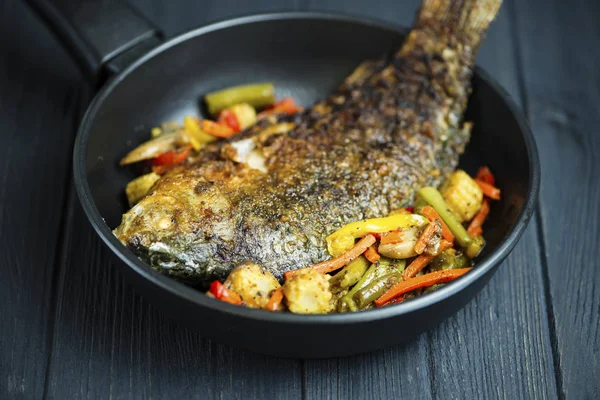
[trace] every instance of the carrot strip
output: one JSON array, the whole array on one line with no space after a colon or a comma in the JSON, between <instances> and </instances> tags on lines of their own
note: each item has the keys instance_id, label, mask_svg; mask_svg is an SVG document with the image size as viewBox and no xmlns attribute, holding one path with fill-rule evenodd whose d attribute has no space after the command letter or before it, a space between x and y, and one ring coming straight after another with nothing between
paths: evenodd
<instances>
[{"instance_id":1,"label":"carrot strip","mask_svg":"<svg viewBox=\"0 0 600 400\"><path fill-rule=\"evenodd\" d=\"M374 263L378 261L381 257L377 251L374 247L375 246L370 246L366 251L364 254L364 255L368 260L369 262Z\"/></svg>"},{"instance_id":2,"label":"carrot strip","mask_svg":"<svg viewBox=\"0 0 600 400\"><path fill-rule=\"evenodd\" d=\"M266 309L269 311L277 311L283 299L283 292L282 287L278 287L273 293L270 298L268 304L267 302Z\"/></svg>"},{"instance_id":3,"label":"carrot strip","mask_svg":"<svg viewBox=\"0 0 600 400\"><path fill-rule=\"evenodd\" d=\"M348 251L332 259L316 264L310 267L322 273L329 273L341 268L362 254L377 241L374 236L369 234L365 236L360 240Z\"/></svg>"},{"instance_id":4,"label":"carrot strip","mask_svg":"<svg viewBox=\"0 0 600 400\"><path fill-rule=\"evenodd\" d=\"M374 302L376 306L380 307L393 299L411 291L440 283L445 283L453 280L463 275L473 268L467 268L444 270L432 272L421 276L406 280L401 281L389 289L389 290Z\"/></svg>"},{"instance_id":5,"label":"carrot strip","mask_svg":"<svg viewBox=\"0 0 600 400\"><path fill-rule=\"evenodd\" d=\"M402 277L404 280L412 278L420 271L425 267L439 254L447 249L452 247L452 243L445 240L442 240L440 243L437 255L422 254L416 258L407 266L402 275Z\"/></svg>"},{"instance_id":6,"label":"carrot strip","mask_svg":"<svg viewBox=\"0 0 600 400\"><path fill-rule=\"evenodd\" d=\"M442 225L442 237L446 240L450 242L454 242L454 236L446 224L434 208L429 205L422 208L422 214L426 216L431 223L435 220L439 220Z\"/></svg>"},{"instance_id":7,"label":"carrot strip","mask_svg":"<svg viewBox=\"0 0 600 400\"><path fill-rule=\"evenodd\" d=\"M470 236L474 237L479 236L483 234L483 229L480 227L478 227L469 232Z\"/></svg>"},{"instance_id":8,"label":"carrot strip","mask_svg":"<svg viewBox=\"0 0 600 400\"><path fill-rule=\"evenodd\" d=\"M399 243L403 242L403 236L402 231L398 230L396 231L392 231L386 234L381 236L380 241L381 244L390 244Z\"/></svg>"},{"instance_id":9,"label":"carrot strip","mask_svg":"<svg viewBox=\"0 0 600 400\"><path fill-rule=\"evenodd\" d=\"M491 171L487 166L482 166L484 167L480 167L475 178L477 180L479 180L487 183L493 186L495 185L495 178Z\"/></svg>"},{"instance_id":10,"label":"carrot strip","mask_svg":"<svg viewBox=\"0 0 600 400\"><path fill-rule=\"evenodd\" d=\"M232 128L224 124L219 123L209 120L202 120L202 130L210 135L215 136L221 138L228 138L232 136L236 133Z\"/></svg>"},{"instance_id":11,"label":"carrot strip","mask_svg":"<svg viewBox=\"0 0 600 400\"><path fill-rule=\"evenodd\" d=\"M476 216L472 220L467 230L470 236L473 237L480 235L482 231L482 226L486 219L490 211L490 205L488 200L484 199L480 210Z\"/></svg>"},{"instance_id":12,"label":"carrot strip","mask_svg":"<svg viewBox=\"0 0 600 400\"><path fill-rule=\"evenodd\" d=\"M422 254L426 248L428 243L431 239L435 233L435 223L432 222L427 225L418 239L414 247L414 251L418 254Z\"/></svg>"},{"instance_id":13,"label":"carrot strip","mask_svg":"<svg viewBox=\"0 0 600 400\"><path fill-rule=\"evenodd\" d=\"M238 305L242 303L241 297L236 293L227 289L220 281L216 280L211 283L210 288L210 292L214 295L216 299L232 304Z\"/></svg>"},{"instance_id":14,"label":"carrot strip","mask_svg":"<svg viewBox=\"0 0 600 400\"><path fill-rule=\"evenodd\" d=\"M350 249L344 253L334 258L322 262L309 267L323 274L335 271L343 267L365 252L371 246L376 242L376 238L372 234L368 234L360 240ZM299 269L297 270L291 270L284 273L284 279L287 280L291 278Z\"/></svg>"},{"instance_id":15,"label":"carrot strip","mask_svg":"<svg viewBox=\"0 0 600 400\"><path fill-rule=\"evenodd\" d=\"M496 200L500 200L501 190L493 186L486 182L477 179L474 181L478 184L482 191L484 195L492 199Z\"/></svg>"},{"instance_id":16,"label":"carrot strip","mask_svg":"<svg viewBox=\"0 0 600 400\"><path fill-rule=\"evenodd\" d=\"M294 99L290 97L286 97L277 102L271 107L266 109L257 115L257 118L260 119L274 114L283 113L290 115L303 111L303 108L297 105L296 104Z\"/></svg>"}]
</instances>

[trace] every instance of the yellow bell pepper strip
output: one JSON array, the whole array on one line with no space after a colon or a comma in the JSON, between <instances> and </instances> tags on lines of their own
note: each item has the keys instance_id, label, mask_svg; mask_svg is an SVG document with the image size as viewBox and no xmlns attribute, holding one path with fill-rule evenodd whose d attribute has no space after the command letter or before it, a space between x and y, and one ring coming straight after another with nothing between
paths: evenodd
<instances>
[{"instance_id":1,"label":"yellow bell pepper strip","mask_svg":"<svg viewBox=\"0 0 600 400\"><path fill-rule=\"evenodd\" d=\"M198 151L207 144L217 140L215 136L207 134L201 129L200 125L200 121L196 118L190 116L186 116L183 123L184 131L190 140L194 150Z\"/></svg>"},{"instance_id":2,"label":"yellow bell pepper strip","mask_svg":"<svg viewBox=\"0 0 600 400\"><path fill-rule=\"evenodd\" d=\"M349 223L330 235L326 239L329 253L334 257L340 255L354 246L355 239L363 237L370 233L383 233L414 226L421 227L428 223L428 220L423 216L415 214L395 214L386 217L370 219Z\"/></svg>"}]
</instances>

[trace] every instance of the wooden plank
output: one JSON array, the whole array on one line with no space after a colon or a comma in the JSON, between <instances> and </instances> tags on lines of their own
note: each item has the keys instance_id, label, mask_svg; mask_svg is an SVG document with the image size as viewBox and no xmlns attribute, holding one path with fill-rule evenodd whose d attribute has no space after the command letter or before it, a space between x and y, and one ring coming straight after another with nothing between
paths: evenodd
<instances>
[{"instance_id":1,"label":"wooden plank","mask_svg":"<svg viewBox=\"0 0 600 400\"><path fill-rule=\"evenodd\" d=\"M595 0L569 2L536 0L525 2L515 2L518 33L528 111L538 143L542 166L542 186L540 197L541 230L544 240L542 249L545 272L547 276L547 294L550 300L550 315L559 395L571 398L596 398L600 389L598 374L600 367L600 343L597 338L600 325L600 272L597 267L600 254L598 248L600 209L600 189L599 170L600 137L598 133L600 93L600 53L596 50L600 37L597 20L600 13L600 4Z\"/></svg>"},{"instance_id":2,"label":"wooden plank","mask_svg":"<svg viewBox=\"0 0 600 400\"><path fill-rule=\"evenodd\" d=\"M60 225L67 180L75 115L78 109L80 77L62 50L35 21L33 16L20 1L9 0L0 3L0 133L0 240L2 247L0 254L0 399L42 398L49 345L49 317L52 311L51 300L56 255L55 248L60 236Z\"/></svg>"},{"instance_id":3,"label":"wooden plank","mask_svg":"<svg viewBox=\"0 0 600 400\"><path fill-rule=\"evenodd\" d=\"M556 396L549 335L543 298L542 276L536 230L534 221L514 251L481 294L463 310L443 324L410 344L368 355L333 361L306 361L307 398L391 398L412 397L418 394L419 398L442 397L463 398L552 398ZM477 59L518 101L520 89L516 71L515 50L511 41L511 23L509 10L506 4L491 29ZM388 4L376 3L379 7L366 7L361 1L351 2L345 1L343 8L336 2L326 9L366 15L406 25L410 24L417 1ZM323 2L314 2L315 7L324 8ZM333 375L327 371L337 371Z\"/></svg>"}]
</instances>

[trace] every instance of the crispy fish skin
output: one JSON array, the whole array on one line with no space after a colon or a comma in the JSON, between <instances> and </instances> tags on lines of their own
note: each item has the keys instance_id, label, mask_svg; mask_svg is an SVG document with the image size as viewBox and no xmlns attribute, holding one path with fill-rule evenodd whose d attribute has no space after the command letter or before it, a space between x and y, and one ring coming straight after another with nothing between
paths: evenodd
<instances>
[{"instance_id":1,"label":"crispy fish skin","mask_svg":"<svg viewBox=\"0 0 600 400\"><path fill-rule=\"evenodd\" d=\"M444 175L454 170L470 136L470 123L460 123L469 93L475 54L485 31L499 9L501 0L424 0L413 28L401 49L390 58L362 63L330 97L300 114L289 117L272 116L228 141L210 145L184 165L171 171L161 178L146 197L124 215L120 226L113 232L122 242L153 267L192 285L203 287L213 279L223 279L239 262L250 261L258 263L281 278L285 271L308 266L328 258L325 237L348 222L386 215L390 210L411 204L418 188L427 185L439 185Z\"/></svg>"}]
</instances>

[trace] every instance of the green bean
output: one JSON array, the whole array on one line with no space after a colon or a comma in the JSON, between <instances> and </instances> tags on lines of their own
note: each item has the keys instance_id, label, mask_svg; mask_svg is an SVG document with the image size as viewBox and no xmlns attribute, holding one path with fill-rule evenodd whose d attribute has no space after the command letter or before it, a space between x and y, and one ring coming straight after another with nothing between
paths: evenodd
<instances>
[{"instance_id":1,"label":"green bean","mask_svg":"<svg viewBox=\"0 0 600 400\"><path fill-rule=\"evenodd\" d=\"M461 252L457 252L455 249L451 248L446 250L437 256L432 262L429 267L431 271L443 270L464 268L469 266L469 259Z\"/></svg>"},{"instance_id":2,"label":"green bean","mask_svg":"<svg viewBox=\"0 0 600 400\"><path fill-rule=\"evenodd\" d=\"M347 294L340 299L338 308L342 308L346 307L352 311L358 311L358 308L354 300L354 295L361 289L365 287L375 280L382 276L390 273L390 268L391 264L382 264L378 262L371 265L371 266L365 273L362 277Z\"/></svg>"},{"instance_id":3,"label":"green bean","mask_svg":"<svg viewBox=\"0 0 600 400\"><path fill-rule=\"evenodd\" d=\"M388 274L374 280L368 285L357 292L354 297L359 308L362 309L383 295L387 290L401 279L399 272L393 272L395 273Z\"/></svg>"},{"instance_id":4,"label":"green bean","mask_svg":"<svg viewBox=\"0 0 600 400\"><path fill-rule=\"evenodd\" d=\"M479 255L485 245L485 239L481 236L477 236L473 238L471 243L467 246L466 251L466 255L470 258L474 258Z\"/></svg>"},{"instance_id":5,"label":"green bean","mask_svg":"<svg viewBox=\"0 0 600 400\"><path fill-rule=\"evenodd\" d=\"M330 279L330 284L339 286L341 288L348 288L352 286L358 282L365 273L369 266L369 262L364 256L360 256L351 262L339 272Z\"/></svg>"},{"instance_id":6,"label":"green bean","mask_svg":"<svg viewBox=\"0 0 600 400\"><path fill-rule=\"evenodd\" d=\"M394 259L392 265L394 266L395 270L399 272L400 274L404 271L406 264L406 259Z\"/></svg>"},{"instance_id":7,"label":"green bean","mask_svg":"<svg viewBox=\"0 0 600 400\"><path fill-rule=\"evenodd\" d=\"M472 241L471 237L462 225L449 210L446 203L441 194L435 187L423 187L417 193L430 205L434 208L454 235L459 244L464 248L468 248Z\"/></svg>"},{"instance_id":8,"label":"green bean","mask_svg":"<svg viewBox=\"0 0 600 400\"><path fill-rule=\"evenodd\" d=\"M362 277L346 295L342 297L339 301L338 307L341 311L341 309L346 308L352 311L359 311L354 301L353 297L356 292L360 289L365 286L372 281L376 277L375 274L379 267L378 263L374 263L376 264L372 264Z\"/></svg>"},{"instance_id":9,"label":"green bean","mask_svg":"<svg viewBox=\"0 0 600 400\"><path fill-rule=\"evenodd\" d=\"M273 104L275 99L274 87L272 83L259 83L257 84L252 84L232 87L210 93L205 96L205 100L209 113L213 115L226 108L241 103L247 103L256 108L264 107Z\"/></svg>"}]
</instances>

